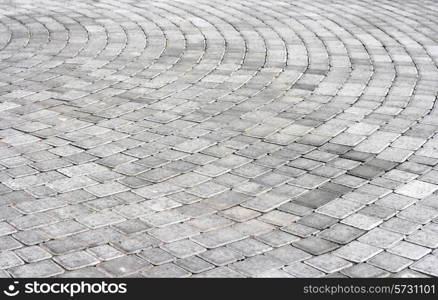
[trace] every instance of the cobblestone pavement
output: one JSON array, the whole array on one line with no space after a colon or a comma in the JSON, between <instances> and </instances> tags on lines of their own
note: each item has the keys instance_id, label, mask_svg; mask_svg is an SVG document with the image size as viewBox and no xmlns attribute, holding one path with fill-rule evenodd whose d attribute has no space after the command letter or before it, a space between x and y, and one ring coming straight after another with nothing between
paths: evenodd
<instances>
[{"instance_id":1,"label":"cobblestone pavement","mask_svg":"<svg viewBox=\"0 0 438 300\"><path fill-rule=\"evenodd\" d=\"M1 0L0 13L0 277L123 277L318 277L322 276L377 277L438 276L438 109L435 105L438 88L438 2L431 0L335 0L328 2L320 0L228 0L217 4L208 0L74 0Z\"/></svg>"}]
</instances>

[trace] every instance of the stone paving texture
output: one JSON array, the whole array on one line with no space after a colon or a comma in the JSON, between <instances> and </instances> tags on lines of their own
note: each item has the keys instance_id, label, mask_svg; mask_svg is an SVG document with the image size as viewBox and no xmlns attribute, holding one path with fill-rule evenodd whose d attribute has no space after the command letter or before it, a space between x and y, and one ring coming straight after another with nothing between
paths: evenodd
<instances>
[{"instance_id":1,"label":"stone paving texture","mask_svg":"<svg viewBox=\"0 0 438 300\"><path fill-rule=\"evenodd\" d=\"M228 0L218 4L205 0L77 0L8 0L0 1L0 276L11 277L338 277L381 277L438 276L438 109L435 104L438 90L438 3L433 0L330 0Z\"/></svg>"}]
</instances>

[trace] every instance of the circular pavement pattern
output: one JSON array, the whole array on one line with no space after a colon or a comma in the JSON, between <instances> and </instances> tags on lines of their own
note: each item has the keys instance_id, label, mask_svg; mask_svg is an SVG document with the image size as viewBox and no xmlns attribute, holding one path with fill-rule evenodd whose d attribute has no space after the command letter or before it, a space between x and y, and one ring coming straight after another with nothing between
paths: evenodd
<instances>
[{"instance_id":1,"label":"circular pavement pattern","mask_svg":"<svg viewBox=\"0 0 438 300\"><path fill-rule=\"evenodd\" d=\"M208 277L385 277L438 276L438 111L435 105L438 88L438 3L431 0L392 1L228 0L218 4L205 0L84 0L76 1L44 0L0 2L0 276L25 277L61 276Z\"/></svg>"}]
</instances>

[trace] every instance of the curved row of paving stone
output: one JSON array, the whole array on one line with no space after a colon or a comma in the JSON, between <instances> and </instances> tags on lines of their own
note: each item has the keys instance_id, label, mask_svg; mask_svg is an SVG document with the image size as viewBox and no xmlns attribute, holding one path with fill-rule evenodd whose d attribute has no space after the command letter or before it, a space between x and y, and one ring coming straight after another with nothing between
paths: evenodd
<instances>
[{"instance_id":1,"label":"curved row of paving stone","mask_svg":"<svg viewBox=\"0 0 438 300\"><path fill-rule=\"evenodd\" d=\"M435 104L438 87L437 4L432 1L320 1L284 1L232 0L215 5L206 0L156 1L113 0L64 2L59 0L22 0L0 3L0 275L17 277L32 276L281 276L311 277L316 276L438 276L438 221L437 140L435 133L438 126Z\"/></svg>"}]
</instances>

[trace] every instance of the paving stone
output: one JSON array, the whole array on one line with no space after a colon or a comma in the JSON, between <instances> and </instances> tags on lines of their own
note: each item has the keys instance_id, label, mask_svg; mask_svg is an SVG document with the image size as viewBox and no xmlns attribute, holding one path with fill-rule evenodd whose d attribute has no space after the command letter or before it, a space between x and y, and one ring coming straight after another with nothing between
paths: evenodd
<instances>
[{"instance_id":1,"label":"paving stone","mask_svg":"<svg viewBox=\"0 0 438 300\"><path fill-rule=\"evenodd\" d=\"M102 261L106 261L109 260L123 256L123 253L120 251L111 246L107 245L99 245L101 246L91 247L93 248L88 248L87 251L97 258Z\"/></svg>"},{"instance_id":2,"label":"paving stone","mask_svg":"<svg viewBox=\"0 0 438 300\"><path fill-rule=\"evenodd\" d=\"M31 277L38 278L42 278L51 277L62 274L65 271L51 260L45 260L43 261L27 264L9 269L8 272L12 274L15 278L27 278Z\"/></svg>"},{"instance_id":3,"label":"paving stone","mask_svg":"<svg viewBox=\"0 0 438 300\"><path fill-rule=\"evenodd\" d=\"M37 262L43 260L51 258L52 256L51 254L42 248L38 246L29 246L31 247L26 247L18 249L15 252L18 256L26 262L29 263Z\"/></svg>"},{"instance_id":4,"label":"paving stone","mask_svg":"<svg viewBox=\"0 0 438 300\"><path fill-rule=\"evenodd\" d=\"M284 245L289 244L295 241L299 240L299 237L295 236L283 231L279 230L273 230L273 231L263 234L257 236L256 238L261 241L273 247L280 247Z\"/></svg>"},{"instance_id":5,"label":"paving stone","mask_svg":"<svg viewBox=\"0 0 438 300\"><path fill-rule=\"evenodd\" d=\"M367 262L377 267L388 271L394 273L399 272L411 265L413 261L409 259L390 253L386 252L382 252L372 258Z\"/></svg>"},{"instance_id":6,"label":"paving stone","mask_svg":"<svg viewBox=\"0 0 438 300\"><path fill-rule=\"evenodd\" d=\"M301 262L297 262L286 267L283 270L292 275L296 277L305 278L315 278L322 277L326 274L325 273L314 268Z\"/></svg>"},{"instance_id":7,"label":"paving stone","mask_svg":"<svg viewBox=\"0 0 438 300\"><path fill-rule=\"evenodd\" d=\"M151 278L180 278L187 277L191 275L191 273L180 267L172 263L166 263L168 264L164 264L157 266L153 267L148 270L143 272L142 274L144 277Z\"/></svg>"},{"instance_id":8,"label":"paving stone","mask_svg":"<svg viewBox=\"0 0 438 300\"><path fill-rule=\"evenodd\" d=\"M301 249L314 255L320 255L328 252L334 250L339 247L338 245L329 241L321 239L317 237L310 237L308 238L302 239L292 244L294 246Z\"/></svg>"},{"instance_id":9,"label":"paving stone","mask_svg":"<svg viewBox=\"0 0 438 300\"><path fill-rule=\"evenodd\" d=\"M348 261L338 257L331 254L325 254L315 257L311 258L305 261L305 263L322 271L326 273L333 273L341 270L346 268L353 265L352 264L352 263Z\"/></svg>"},{"instance_id":10,"label":"paving stone","mask_svg":"<svg viewBox=\"0 0 438 300\"><path fill-rule=\"evenodd\" d=\"M281 261L273 257L269 257L264 255L258 255L247 259L241 262L237 262L229 266L234 270L240 273L246 274L248 276L256 276L268 271L281 268L284 265Z\"/></svg>"},{"instance_id":11,"label":"paving stone","mask_svg":"<svg viewBox=\"0 0 438 300\"><path fill-rule=\"evenodd\" d=\"M59 256L54 257L55 262L56 262L68 270L72 270L81 268L97 264L99 261L97 258L91 255L84 251L78 251L80 252L75 252Z\"/></svg>"},{"instance_id":12,"label":"paving stone","mask_svg":"<svg viewBox=\"0 0 438 300\"><path fill-rule=\"evenodd\" d=\"M396 233L383 229L379 228L375 228L358 238L360 242L377 247L384 248L388 248L404 238L405 237L401 234Z\"/></svg>"},{"instance_id":13,"label":"paving stone","mask_svg":"<svg viewBox=\"0 0 438 300\"><path fill-rule=\"evenodd\" d=\"M317 213L313 213L304 217L297 221L300 224L310 227L322 230L329 227L334 224L337 223L338 220L335 218L321 214Z\"/></svg>"},{"instance_id":14,"label":"paving stone","mask_svg":"<svg viewBox=\"0 0 438 300\"><path fill-rule=\"evenodd\" d=\"M356 278L378 278L387 277L391 274L387 272L386 271L371 265L367 263L361 263L353 266L349 268L342 270L341 272L349 277Z\"/></svg>"},{"instance_id":15,"label":"paving stone","mask_svg":"<svg viewBox=\"0 0 438 300\"><path fill-rule=\"evenodd\" d=\"M421 246L411 243L403 241L401 241L389 249L388 248L388 252L414 260L418 260L422 257L429 253L430 253L431 250L422 246Z\"/></svg>"},{"instance_id":16,"label":"paving stone","mask_svg":"<svg viewBox=\"0 0 438 300\"><path fill-rule=\"evenodd\" d=\"M151 267L151 265L145 261L133 255L125 256L113 259L99 264L97 267L112 275L118 277L123 277Z\"/></svg>"},{"instance_id":17,"label":"paving stone","mask_svg":"<svg viewBox=\"0 0 438 300\"><path fill-rule=\"evenodd\" d=\"M363 204L356 202L340 198L338 198L328 203L321 207L316 210L319 214L320 213L336 218L343 219L359 210L363 207Z\"/></svg>"},{"instance_id":18,"label":"paving stone","mask_svg":"<svg viewBox=\"0 0 438 300\"><path fill-rule=\"evenodd\" d=\"M318 232L318 237L340 244L347 244L359 237L365 233L365 231L357 228L338 223L327 229L319 233Z\"/></svg>"},{"instance_id":19,"label":"paving stone","mask_svg":"<svg viewBox=\"0 0 438 300\"><path fill-rule=\"evenodd\" d=\"M0 268L3 269L7 269L18 266L24 264L24 263L17 255L10 251L3 251L0 255Z\"/></svg>"},{"instance_id":20,"label":"paving stone","mask_svg":"<svg viewBox=\"0 0 438 300\"><path fill-rule=\"evenodd\" d=\"M0 277L49 276L72 278L121 277L345 277L420 277L436 275L423 261L438 247L438 157L437 116L435 107L438 72L434 63L437 57L434 16L436 2L421 0L410 6L395 0L384 4L366 0L353 7L343 0L334 3L274 2L234 0L217 7L207 1L191 0L174 3L152 1L147 5L106 0L104 6L98 1L75 1L66 6L60 0L2 1L2 32L0 36L0 224L0 253L13 253L24 263L0 272ZM384 251L375 257L389 257L379 265L361 261L374 247ZM360 245L358 252L346 253L356 264L351 266L333 253ZM407 260L420 264L421 271L408 268ZM54 262L61 259L67 270ZM350 21L359 16L365 18L359 22Z\"/></svg>"},{"instance_id":21,"label":"paving stone","mask_svg":"<svg viewBox=\"0 0 438 300\"><path fill-rule=\"evenodd\" d=\"M412 269L435 277L438 276L438 272L437 267L438 263L438 259L436 256L432 255L428 255L416 262L411 266Z\"/></svg>"},{"instance_id":22,"label":"paving stone","mask_svg":"<svg viewBox=\"0 0 438 300\"><path fill-rule=\"evenodd\" d=\"M385 221L382 225L381 223L381 227L392 231L395 232L403 234L409 234L413 232L420 227L421 227L421 224L416 223L406 220L395 217Z\"/></svg>"},{"instance_id":23,"label":"paving stone","mask_svg":"<svg viewBox=\"0 0 438 300\"><path fill-rule=\"evenodd\" d=\"M175 264L187 270L192 273L199 273L204 272L213 268L215 266L211 264L200 258L196 256L176 260Z\"/></svg>"},{"instance_id":24,"label":"paving stone","mask_svg":"<svg viewBox=\"0 0 438 300\"><path fill-rule=\"evenodd\" d=\"M251 238L247 238L249 239L246 239L229 244L229 247L234 250L248 257L254 256L263 253L272 249L272 247L260 241Z\"/></svg>"},{"instance_id":25,"label":"paving stone","mask_svg":"<svg viewBox=\"0 0 438 300\"><path fill-rule=\"evenodd\" d=\"M292 234L296 236L303 237L307 237L318 232L320 230L308 226L296 223L294 223L280 229L282 230Z\"/></svg>"},{"instance_id":26,"label":"paving stone","mask_svg":"<svg viewBox=\"0 0 438 300\"><path fill-rule=\"evenodd\" d=\"M199 274L196 274L191 277L196 278L242 278L245 276L241 274L235 271L234 271L227 267L218 267Z\"/></svg>"},{"instance_id":27,"label":"paving stone","mask_svg":"<svg viewBox=\"0 0 438 300\"><path fill-rule=\"evenodd\" d=\"M244 259L244 256L239 253L238 252L233 250L226 247L221 247L213 249L207 251L200 254L198 255L206 261L211 263L217 266L224 266L232 263L236 261Z\"/></svg>"},{"instance_id":28,"label":"paving stone","mask_svg":"<svg viewBox=\"0 0 438 300\"><path fill-rule=\"evenodd\" d=\"M396 190L396 193L415 198L423 198L431 194L437 190L438 186L425 182L417 180L415 180L410 182Z\"/></svg>"},{"instance_id":29,"label":"paving stone","mask_svg":"<svg viewBox=\"0 0 438 300\"><path fill-rule=\"evenodd\" d=\"M434 248L438 247L438 232L429 231L425 230L418 230L408 236L405 240L419 245L434 249Z\"/></svg>"},{"instance_id":30,"label":"paving stone","mask_svg":"<svg viewBox=\"0 0 438 300\"><path fill-rule=\"evenodd\" d=\"M335 251L334 254L341 257L357 263L363 262L374 256L383 250L360 242L354 241L344 246Z\"/></svg>"},{"instance_id":31,"label":"paving stone","mask_svg":"<svg viewBox=\"0 0 438 300\"><path fill-rule=\"evenodd\" d=\"M207 250L203 247L191 241L186 239L186 240L179 241L171 243L166 244L162 246L163 250L164 250L177 257L182 258L188 257L190 256L199 254Z\"/></svg>"}]
</instances>

